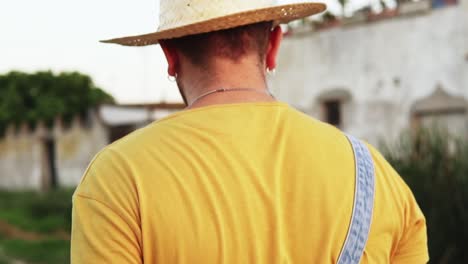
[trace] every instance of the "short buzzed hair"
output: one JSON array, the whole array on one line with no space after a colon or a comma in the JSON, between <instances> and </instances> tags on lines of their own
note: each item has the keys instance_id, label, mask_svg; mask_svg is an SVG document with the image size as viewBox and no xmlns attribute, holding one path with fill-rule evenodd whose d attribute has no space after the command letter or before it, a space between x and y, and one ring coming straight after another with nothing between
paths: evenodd
<instances>
[{"instance_id":1,"label":"short buzzed hair","mask_svg":"<svg viewBox=\"0 0 468 264\"><path fill-rule=\"evenodd\" d=\"M258 54L259 60L263 60L265 57L272 25L272 22L263 22L259 23L223 30L188 36L180 38L164 40L177 49L195 65L206 66L210 57L217 57L226 58L236 62L240 60L245 55L253 52Z\"/></svg>"}]
</instances>

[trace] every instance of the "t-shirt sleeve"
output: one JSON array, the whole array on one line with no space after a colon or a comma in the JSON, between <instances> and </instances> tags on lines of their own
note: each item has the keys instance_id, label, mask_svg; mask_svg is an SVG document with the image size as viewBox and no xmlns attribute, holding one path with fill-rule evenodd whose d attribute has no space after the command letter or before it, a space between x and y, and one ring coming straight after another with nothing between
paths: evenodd
<instances>
[{"instance_id":1,"label":"t-shirt sleeve","mask_svg":"<svg viewBox=\"0 0 468 264\"><path fill-rule=\"evenodd\" d=\"M98 263L133 264L142 263L141 232L137 190L130 168L126 164L125 159L109 150L105 150L93 161L84 176L82 181L75 192L73 199L72 224L71 251L71 264L79 264Z\"/></svg>"},{"instance_id":2,"label":"t-shirt sleeve","mask_svg":"<svg viewBox=\"0 0 468 264\"><path fill-rule=\"evenodd\" d=\"M142 263L139 244L132 227L116 212L103 203L91 198L76 195L74 199L72 235L71 262L73 264L95 263L138 264Z\"/></svg>"},{"instance_id":3,"label":"t-shirt sleeve","mask_svg":"<svg viewBox=\"0 0 468 264\"><path fill-rule=\"evenodd\" d=\"M396 246L392 252L391 263L400 264L419 264L428 263L429 257L427 242L427 231L425 218L411 190L398 173L385 159L376 149L368 144L376 164L376 169L379 170L387 183L393 189L394 197L392 198L397 205L399 212L399 219L398 223L399 229L398 231L399 235L395 237Z\"/></svg>"},{"instance_id":4,"label":"t-shirt sleeve","mask_svg":"<svg viewBox=\"0 0 468 264\"><path fill-rule=\"evenodd\" d=\"M396 263L398 264L403 263L414 264L427 263L429 260L427 245L427 234L425 218L416 201L410 189L404 184L407 194L407 198L404 216L404 223L403 232L399 242L398 241L398 246L392 258L392 263Z\"/></svg>"}]
</instances>

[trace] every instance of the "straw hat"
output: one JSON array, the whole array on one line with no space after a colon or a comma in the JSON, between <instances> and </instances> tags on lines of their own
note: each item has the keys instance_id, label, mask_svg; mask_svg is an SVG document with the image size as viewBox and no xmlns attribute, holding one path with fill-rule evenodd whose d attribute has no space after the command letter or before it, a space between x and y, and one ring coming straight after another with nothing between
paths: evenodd
<instances>
[{"instance_id":1,"label":"straw hat","mask_svg":"<svg viewBox=\"0 0 468 264\"><path fill-rule=\"evenodd\" d=\"M129 46L143 46L156 44L162 39L168 39L209 32L232 28L245 25L273 20L276 24L285 23L319 13L326 9L326 5L322 3L309 3L311 2L282 5L277 5L275 0L160 0L160 26L156 32L148 34L114 39L101 41L105 43L114 43Z\"/></svg>"}]
</instances>

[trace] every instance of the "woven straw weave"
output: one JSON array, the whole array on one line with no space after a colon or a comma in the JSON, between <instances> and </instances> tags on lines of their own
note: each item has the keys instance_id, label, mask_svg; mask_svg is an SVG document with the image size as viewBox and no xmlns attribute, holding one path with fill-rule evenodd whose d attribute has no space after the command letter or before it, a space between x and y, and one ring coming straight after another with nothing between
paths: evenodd
<instances>
[{"instance_id":1,"label":"woven straw weave","mask_svg":"<svg viewBox=\"0 0 468 264\"><path fill-rule=\"evenodd\" d=\"M169 29L212 19L221 16L218 14L226 14L227 11L231 14L244 12L250 10L267 8L272 6L272 0L258 0L254 1L250 0L236 0L232 1L220 0L172 0L170 1L161 1L160 10L160 27L158 31Z\"/></svg>"},{"instance_id":2,"label":"woven straw weave","mask_svg":"<svg viewBox=\"0 0 468 264\"><path fill-rule=\"evenodd\" d=\"M321 12L326 9L326 5L321 3L305 3L285 5L262 8L252 10L252 5L229 6L228 1L217 0L212 2L226 3L220 7L233 9L236 11L230 15L220 16L216 16L219 12L226 13L217 8L207 8L186 6L183 12L176 12L172 10L161 13L161 25L158 32L144 35L120 38L103 41L105 43L113 43L128 46L143 46L156 44L162 39L169 39L226 29L266 21L273 21L277 23L287 23L294 20L310 16ZM272 1L258 1L259 5L266 5ZM192 3L197 1L181 0L183 2ZM164 7L161 0L161 12ZM248 7L249 6L249 11L242 11Z\"/></svg>"}]
</instances>

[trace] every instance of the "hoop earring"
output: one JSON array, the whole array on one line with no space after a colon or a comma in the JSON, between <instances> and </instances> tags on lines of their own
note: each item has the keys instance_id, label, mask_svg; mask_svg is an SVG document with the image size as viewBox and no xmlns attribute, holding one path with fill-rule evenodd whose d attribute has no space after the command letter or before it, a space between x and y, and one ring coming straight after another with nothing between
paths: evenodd
<instances>
[{"instance_id":1,"label":"hoop earring","mask_svg":"<svg viewBox=\"0 0 468 264\"><path fill-rule=\"evenodd\" d=\"M276 74L276 69L273 69L267 68L267 72L269 76L274 77Z\"/></svg>"},{"instance_id":2,"label":"hoop earring","mask_svg":"<svg viewBox=\"0 0 468 264\"><path fill-rule=\"evenodd\" d=\"M168 75L168 80L172 82L176 82L177 78L178 78L178 74L176 72L175 76Z\"/></svg>"}]
</instances>

